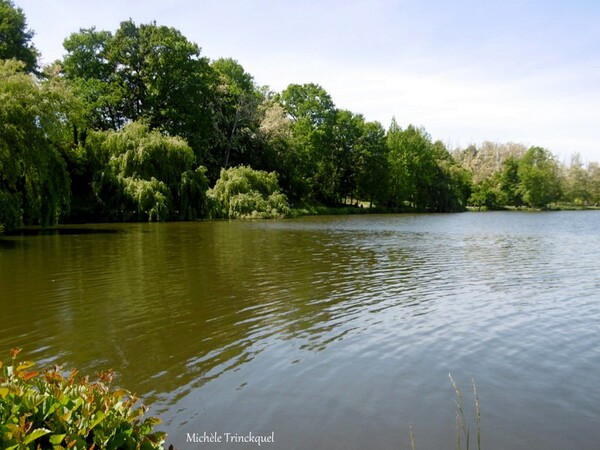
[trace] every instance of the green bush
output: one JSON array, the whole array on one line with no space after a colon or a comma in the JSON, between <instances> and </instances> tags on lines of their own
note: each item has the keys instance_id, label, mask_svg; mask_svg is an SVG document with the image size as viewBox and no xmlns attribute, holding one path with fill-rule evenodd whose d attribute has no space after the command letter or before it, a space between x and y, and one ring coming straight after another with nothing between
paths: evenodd
<instances>
[{"instance_id":1,"label":"green bush","mask_svg":"<svg viewBox=\"0 0 600 450\"><path fill-rule=\"evenodd\" d=\"M213 215L219 218L240 219L256 219L279 218L284 217L290 214L290 209L286 196L280 192L276 173L255 170L246 166L240 166L222 170L219 179L208 194L213 204Z\"/></svg>"},{"instance_id":2,"label":"green bush","mask_svg":"<svg viewBox=\"0 0 600 450\"><path fill-rule=\"evenodd\" d=\"M42 373L32 370L34 363L28 361L17 363L16 358L21 349L12 349L10 366L0 363L0 448L8 450L37 449L138 449L142 450L163 449L165 433L152 430L160 419L151 417L143 418L146 408L142 405L136 408L138 399L127 390L111 387L114 375L112 371L99 374L96 381L90 382L87 377L79 378L75 369L67 377L59 366Z\"/></svg>"}]
</instances>

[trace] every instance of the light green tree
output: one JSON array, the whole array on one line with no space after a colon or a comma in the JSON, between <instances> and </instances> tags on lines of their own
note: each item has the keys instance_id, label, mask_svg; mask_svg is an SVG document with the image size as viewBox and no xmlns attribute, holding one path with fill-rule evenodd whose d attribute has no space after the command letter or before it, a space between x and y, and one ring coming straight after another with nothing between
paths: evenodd
<instances>
[{"instance_id":1,"label":"light green tree","mask_svg":"<svg viewBox=\"0 0 600 450\"><path fill-rule=\"evenodd\" d=\"M208 181L205 175L206 169L201 166L194 169L195 157L192 150L182 138L162 135L158 130L150 131L144 123L133 122L119 131L104 132L90 142L89 154L105 161L94 174L93 188L95 195L99 202L102 216L114 220L146 219L151 221L173 219L193 219L206 217L208 210L206 195Z\"/></svg>"},{"instance_id":2,"label":"light green tree","mask_svg":"<svg viewBox=\"0 0 600 450\"><path fill-rule=\"evenodd\" d=\"M290 211L286 196L281 193L277 180L277 174L273 172L258 171L246 166L239 166L221 170L221 175L212 189L208 193L209 197L213 203L214 216L218 218L241 219L278 218L288 215Z\"/></svg>"},{"instance_id":3,"label":"light green tree","mask_svg":"<svg viewBox=\"0 0 600 450\"><path fill-rule=\"evenodd\" d=\"M0 143L0 204L3 208L0 212L0 220L6 230L14 229L22 223L29 224L51 225L57 223L60 215L68 209L70 196L70 180L60 148L65 138L65 131L68 127L67 106L64 102L68 95L61 86L48 82L43 84L32 75L23 72L24 64L14 60L0 60Z\"/></svg>"},{"instance_id":4,"label":"light green tree","mask_svg":"<svg viewBox=\"0 0 600 450\"><path fill-rule=\"evenodd\" d=\"M548 207L550 203L558 201L561 195L561 185L559 165L553 155L547 150L540 147L531 147L520 160L518 169L519 185L519 191L523 198L524 203L533 207Z\"/></svg>"}]
</instances>

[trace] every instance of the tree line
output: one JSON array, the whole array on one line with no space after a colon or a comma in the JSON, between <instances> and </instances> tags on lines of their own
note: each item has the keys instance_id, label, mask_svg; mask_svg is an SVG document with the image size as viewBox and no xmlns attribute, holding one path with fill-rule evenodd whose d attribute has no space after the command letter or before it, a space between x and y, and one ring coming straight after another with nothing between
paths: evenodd
<instances>
[{"instance_id":1,"label":"tree line","mask_svg":"<svg viewBox=\"0 0 600 450\"><path fill-rule=\"evenodd\" d=\"M238 62L230 58L211 60L201 55L201 49L173 27L124 21L115 32L85 28L64 39L65 57L40 69L25 15L11 0L0 0L0 228L9 231L24 225L79 221L186 220L215 217L280 217L311 205L337 206L353 204L388 211L462 212L469 206L492 209L508 205L544 207L561 200L586 205L600 203L600 170L595 162L585 167L577 157L565 168L547 149L487 143L451 151L440 141L434 141L425 129L413 126L402 127L393 119L388 129L353 112L338 108L325 89L316 83L291 84L280 93L258 85Z\"/></svg>"}]
</instances>

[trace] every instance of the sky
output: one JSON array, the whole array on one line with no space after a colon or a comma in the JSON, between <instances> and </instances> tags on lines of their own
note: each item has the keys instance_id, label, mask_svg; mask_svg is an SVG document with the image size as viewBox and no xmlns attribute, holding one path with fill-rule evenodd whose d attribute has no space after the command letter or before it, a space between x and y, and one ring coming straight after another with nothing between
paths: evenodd
<instances>
[{"instance_id":1,"label":"sky","mask_svg":"<svg viewBox=\"0 0 600 450\"><path fill-rule=\"evenodd\" d=\"M49 63L64 56L63 39L82 28L116 31L120 23L131 18L138 24L156 21L158 25L173 26L202 48L202 55L212 59L230 57L238 61L260 86L266 85L279 93L291 83L317 83L331 95L337 107L363 114L368 121L380 121L386 129L394 116L401 128L411 124L424 127L434 140L440 140L451 148L490 141L501 143L514 142L544 147L568 164L572 155L579 152L584 162L600 160L600 2L593 0L328 0L15 0L14 4L24 10L29 27L35 31L33 42L42 55L42 63Z\"/></svg>"}]
</instances>

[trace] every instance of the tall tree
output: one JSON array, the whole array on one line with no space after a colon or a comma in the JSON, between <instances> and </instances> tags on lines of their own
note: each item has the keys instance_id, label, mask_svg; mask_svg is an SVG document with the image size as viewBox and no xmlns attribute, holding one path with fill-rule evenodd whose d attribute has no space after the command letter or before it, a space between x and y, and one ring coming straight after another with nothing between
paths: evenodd
<instances>
[{"instance_id":1,"label":"tall tree","mask_svg":"<svg viewBox=\"0 0 600 450\"><path fill-rule=\"evenodd\" d=\"M122 23L114 35L106 31L83 30L69 37L65 42L66 54L63 65L67 77L80 83L82 91L87 91L86 97L94 105L92 126L99 126L103 129L120 129L124 124L141 119L145 120L152 129L158 129L170 135L177 135L186 139L192 147L197 157L206 158L213 125L211 88L214 84L212 72L207 59L200 56L200 48L185 38L178 30L153 23L138 26L130 19Z\"/></svg>"},{"instance_id":2,"label":"tall tree","mask_svg":"<svg viewBox=\"0 0 600 450\"><path fill-rule=\"evenodd\" d=\"M27 27L26 18L21 8L17 8L12 0L0 0L0 59L10 59L14 58L20 61L24 64L24 69L28 72L36 72L38 65L38 52L31 41L35 33Z\"/></svg>"},{"instance_id":3,"label":"tall tree","mask_svg":"<svg viewBox=\"0 0 600 450\"><path fill-rule=\"evenodd\" d=\"M85 118L89 127L102 130L118 130L124 125L127 119L122 110L122 104L123 91L116 81L116 63L109 60L108 49L110 43L113 38L112 33L105 31L98 31L94 28L81 29L78 33L74 33L64 40L63 45L67 53L62 63L64 73L83 100L85 107Z\"/></svg>"},{"instance_id":4,"label":"tall tree","mask_svg":"<svg viewBox=\"0 0 600 450\"><path fill-rule=\"evenodd\" d=\"M573 203L587 205L591 203L592 199L592 193L590 187L590 173L584 166L580 154L577 153L572 155L570 164L568 168L565 168L564 187L564 196L566 201Z\"/></svg>"},{"instance_id":5,"label":"tall tree","mask_svg":"<svg viewBox=\"0 0 600 450\"><path fill-rule=\"evenodd\" d=\"M388 148L386 144L385 130L379 122L367 122L362 125L362 131L358 143L358 164L357 187L357 196L369 202L372 207L374 203L381 207L385 202L388 191L388 175L389 171Z\"/></svg>"},{"instance_id":6,"label":"tall tree","mask_svg":"<svg viewBox=\"0 0 600 450\"><path fill-rule=\"evenodd\" d=\"M65 162L60 150L66 135L65 130L68 126L68 105L64 104L64 100L69 95L51 83L40 83L31 76L23 72L23 64L14 60L0 61L0 154L0 210L0 222L4 223L7 229L17 227L22 223L48 225L56 223L61 213L69 207L70 181Z\"/></svg>"},{"instance_id":7,"label":"tall tree","mask_svg":"<svg viewBox=\"0 0 600 450\"><path fill-rule=\"evenodd\" d=\"M561 192L559 166L553 155L547 150L540 147L531 147L520 160L519 164L518 173L520 182L519 189L523 197L524 202L529 205L535 207L546 207L551 203L560 199Z\"/></svg>"},{"instance_id":8,"label":"tall tree","mask_svg":"<svg viewBox=\"0 0 600 450\"><path fill-rule=\"evenodd\" d=\"M328 204L333 204L340 199L334 188L336 181L331 176L331 156L334 145L334 129L337 111L329 94L319 85L312 83L302 85L291 84L283 91L280 97L283 107L292 120L293 124L293 144L301 151L300 160L302 164L302 175L311 187L311 197L315 200Z\"/></svg>"},{"instance_id":9,"label":"tall tree","mask_svg":"<svg viewBox=\"0 0 600 450\"><path fill-rule=\"evenodd\" d=\"M257 88L251 75L236 61L230 58L221 58L211 64L216 76L216 105L217 137L218 153L221 157L219 162L222 167L227 168L232 165L246 162L250 163L248 156L243 154L251 151L254 143L252 139L259 125L259 116L258 109L263 99L263 95Z\"/></svg>"},{"instance_id":10,"label":"tall tree","mask_svg":"<svg viewBox=\"0 0 600 450\"><path fill-rule=\"evenodd\" d=\"M401 130L394 119L388 132L387 141L389 149L390 167L390 206L397 208L406 208L426 211L429 207L429 189L433 182L437 170L431 138L423 128L419 128L409 125L406 130Z\"/></svg>"}]
</instances>

